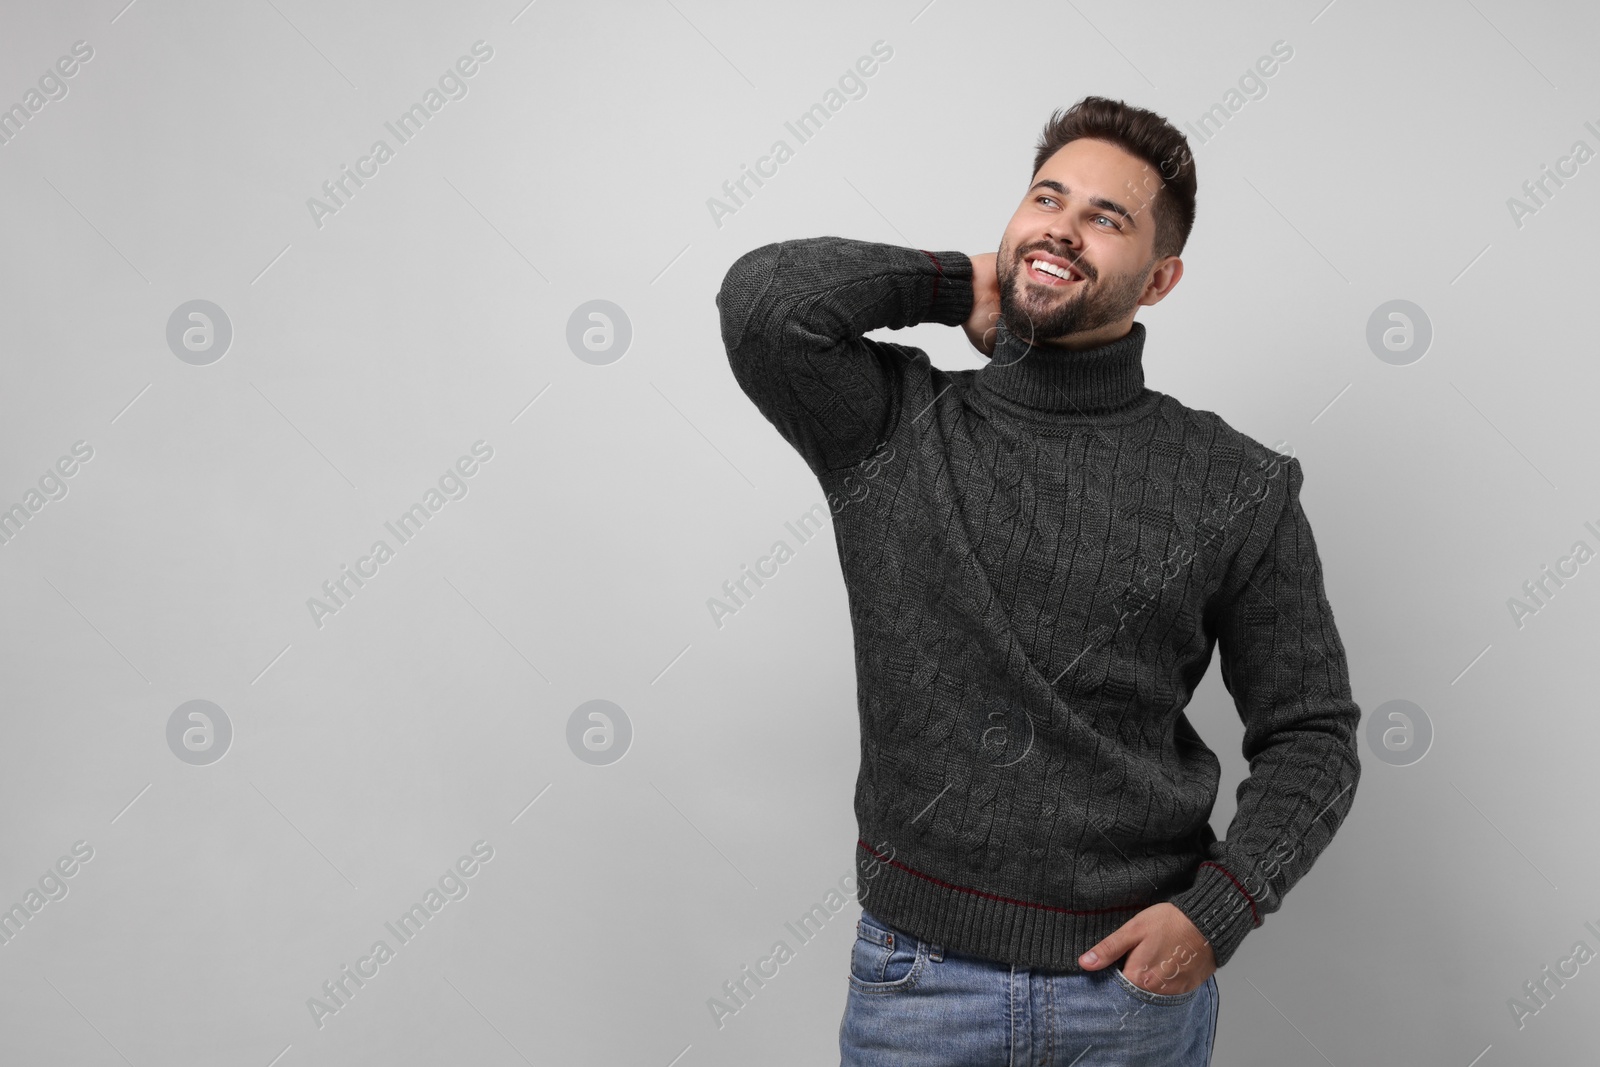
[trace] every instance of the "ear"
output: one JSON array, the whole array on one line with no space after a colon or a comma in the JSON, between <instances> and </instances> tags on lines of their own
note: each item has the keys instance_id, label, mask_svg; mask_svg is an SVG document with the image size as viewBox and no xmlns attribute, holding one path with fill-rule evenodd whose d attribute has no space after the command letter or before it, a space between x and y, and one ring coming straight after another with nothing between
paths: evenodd
<instances>
[{"instance_id":1,"label":"ear","mask_svg":"<svg viewBox=\"0 0 1600 1067\"><path fill-rule=\"evenodd\" d=\"M1154 268L1149 281L1139 301L1140 305L1153 305L1160 302L1176 285L1183 275L1183 262L1178 256L1168 256L1159 261Z\"/></svg>"}]
</instances>

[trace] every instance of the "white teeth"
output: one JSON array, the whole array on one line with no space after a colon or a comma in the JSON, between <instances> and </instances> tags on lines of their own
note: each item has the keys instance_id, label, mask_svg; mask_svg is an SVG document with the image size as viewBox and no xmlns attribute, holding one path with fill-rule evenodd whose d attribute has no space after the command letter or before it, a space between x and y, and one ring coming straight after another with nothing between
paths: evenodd
<instances>
[{"instance_id":1,"label":"white teeth","mask_svg":"<svg viewBox=\"0 0 1600 1067\"><path fill-rule=\"evenodd\" d=\"M1053 275L1071 281L1072 275L1066 268L1062 268L1041 259L1032 260L1032 265L1036 271Z\"/></svg>"}]
</instances>

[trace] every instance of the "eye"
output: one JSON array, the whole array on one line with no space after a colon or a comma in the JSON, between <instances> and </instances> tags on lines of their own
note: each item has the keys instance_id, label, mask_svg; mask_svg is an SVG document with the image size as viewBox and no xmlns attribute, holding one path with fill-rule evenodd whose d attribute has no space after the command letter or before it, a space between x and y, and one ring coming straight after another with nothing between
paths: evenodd
<instances>
[{"instance_id":1,"label":"eye","mask_svg":"<svg viewBox=\"0 0 1600 1067\"><path fill-rule=\"evenodd\" d=\"M1048 201L1055 204L1054 198L1047 195L1042 194L1036 197L1036 202L1043 202Z\"/></svg>"},{"instance_id":2,"label":"eye","mask_svg":"<svg viewBox=\"0 0 1600 1067\"><path fill-rule=\"evenodd\" d=\"M1112 224L1113 227L1120 229L1120 226L1108 216L1102 214L1092 217L1096 219L1104 219Z\"/></svg>"}]
</instances>

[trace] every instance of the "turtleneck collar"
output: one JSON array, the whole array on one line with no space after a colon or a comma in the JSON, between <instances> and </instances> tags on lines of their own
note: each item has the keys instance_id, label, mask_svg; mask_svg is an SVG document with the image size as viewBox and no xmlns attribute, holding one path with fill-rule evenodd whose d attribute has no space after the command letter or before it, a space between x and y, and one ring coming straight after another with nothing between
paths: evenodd
<instances>
[{"instance_id":1,"label":"turtleneck collar","mask_svg":"<svg viewBox=\"0 0 1600 1067\"><path fill-rule=\"evenodd\" d=\"M998 327L996 347L988 364L976 371L976 382L985 391L1032 409L1069 415L1103 414L1129 407L1145 393L1141 359L1146 327L1136 320L1125 336L1093 348L1072 350L1020 340L1001 322Z\"/></svg>"}]
</instances>

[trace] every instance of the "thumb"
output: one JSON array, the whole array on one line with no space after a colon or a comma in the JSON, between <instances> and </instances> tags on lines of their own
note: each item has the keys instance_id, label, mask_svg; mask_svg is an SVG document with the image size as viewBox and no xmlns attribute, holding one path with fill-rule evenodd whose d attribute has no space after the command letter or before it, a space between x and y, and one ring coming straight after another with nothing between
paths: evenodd
<instances>
[{"instance_id":1,"label":"thumb","mask_svg":"<svg viewBox=\"0 0 1600 1067\"><path fill-rule=\"evenodd\" d=\"M1122 926L1092 947L1079 957L1079 963L1086 970L1098 970L1110 964L1121 957L1138 943L1139 938L1130 929L1131 923Z\"/></svg>"}]
</instances>

